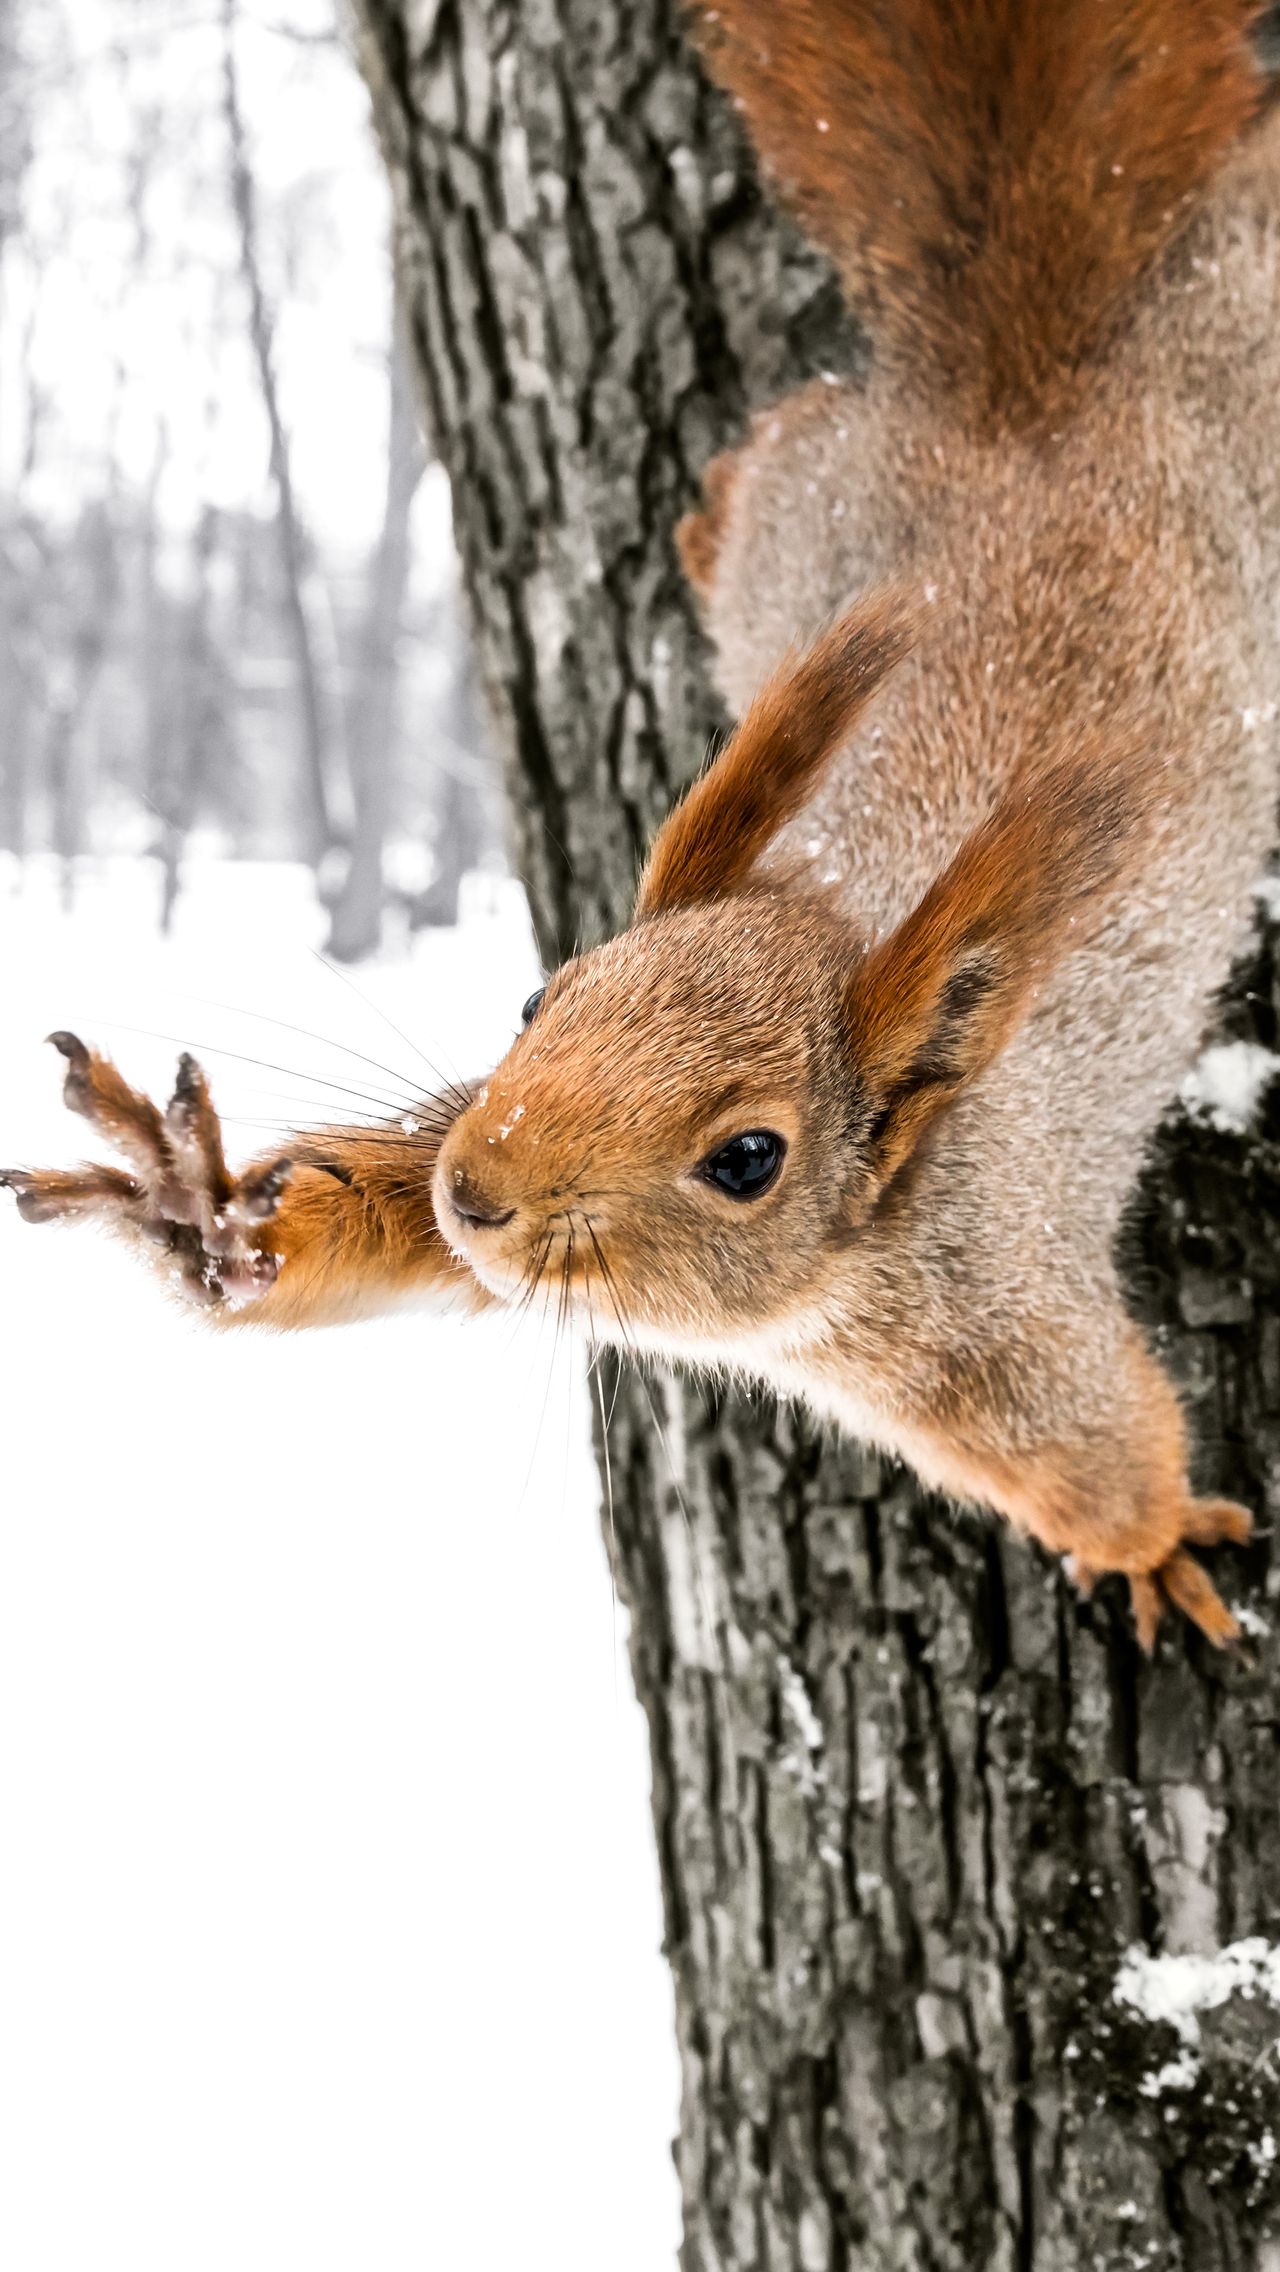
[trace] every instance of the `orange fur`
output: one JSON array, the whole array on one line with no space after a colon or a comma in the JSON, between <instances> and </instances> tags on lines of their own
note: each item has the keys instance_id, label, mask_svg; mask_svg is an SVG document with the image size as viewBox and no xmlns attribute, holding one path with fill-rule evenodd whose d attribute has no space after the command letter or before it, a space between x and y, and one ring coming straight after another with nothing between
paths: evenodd
<instances>
[{"instance_id":1,"label":"orange fur","mask_svg":"<svg viewBox=\"0 0 1280 2272\"><path fill-rule=\"evenodd\" d=\"M877 1113L876 1140L869 1162L868 1200L881 1190L911 1153L933 1116L992 1063L1024 1015L1030 995L1064 953L1080 947L1120 874L1140 855L1143 812L1170 793L1170 773L1163 759L1122 735L1081 741L1060 758L1017 772L993 813L965 842L901 926L869 949L849 988L850 1050Z\"/></svg>"},{"instance_id":2,"label":"orange fur","mask_svg":"<svg viewBox=\"0 0 1280 2272\"><path fill-rule=\"evenodd\" d=\"M463 1308L485 1307L489 1298L440 1237L432 1201L432 1183L442 1136L467 1100L464 1091L445 1099L426 1099L407 1120L295 1138L287 1156L267 1155L234 1174L227 1168L219 1123L205 1077L189 1056L181 1059L177 1087L165 1112L125 1082L113 1063L66 1032L49 1037L67 1061L64 1101L129 1160L131 1173L92 1164L76 1171L4 1171L0 1182L15 1190L20 1211L28 1221L96 1220L135 1244L169 1280L222 1324L248 1316L258 1323L286 1327L341 1321L413 1297L449 1295Z\"/></svg>"},{"instance_id":3,"label":"orange fur","mask_svg":"<svg viewBox=\"0 0 1280 2272\"><path fill-rule=\"evenodd\" d=\"M700 596L705 596L713 583L715 563L721 542L735 477L737 451L727 450L721 452L706 465L702 477L703 506L686 514L677 526L675 533L676 547L686 579Z\"/></svg>"},{"instance_id":4,"label":"orange fur","mask_svg":"<svg viewBox=\"0 0 1280 2272\"><path fill-rule=\"evenodd\" d=\"M814 237L832 254L852 295L868 298L871 326L885 349L969 397L981 416L1014 421L1061 412L1064 392L1123 315L1139 276L1185 222L1190 205L1254 114L1261 82L1246 36L1260 9L1252 0L933 0L723 0L690 16L711 70L734 95L760 152Z\"/></svg>"},{"instance_id":5,"label":"orange fur","mask_svg":"<svg viewBox=\"0 0 1280 2272\"><path fill-rule=\"evenodd\" d=\"M802 659L783 665L761 691L724 749L661 827L651 849L637 895L636 919L730 893L746 880L769 842L805 802L819 774L851 732L884 680L909 651L913 635L909 610L898 594L877 594L861 602L833 625Z\"/></svg>"},{"instance_id":6,"label":"orange fur","mask_svg":"<svg viewBox=\"0 0 1280 2272\"><path fill-rule=\"evenodd\" d=\"M1162 1610L1172 1601L1219 1646L1238 1638L1239 1626L1185 1546L1247 1543L1252 1526L1247 1510L1226 1499L1195 1499L1187 1486L1187 1429L1169 1381L1131 1332L1121 1352L1121 1369L1129 1383L1134 1419L1122 1466L1110 1461L1111 1446L1064 1441L1015 1459L986 1442L974 1447L965 1441L965 1413L961 1408L950 1430L923 1431L917 1461L936 1484L961 1498L994 1505L1049 1550L1070 1558L1072 1578L1085 1595L1103 1572L1121 1571L1129 1581L1138 1640L1150 1652Z\"/></svg>"},{"instance_id":7,"label":"orange fur","mask_svg":"<svg viewBox=\"0 0 1280 2272\"><path fill-rule=\"evenodd\" d=\"M380 1129L332 1129L315 1148L318 1165L295 1145L295 1170L274 1218L260 1235L261 1245L279 1259L279 1274L269 1291L251 1309L214 1311L219 1321L240 1318L277 1328L343 1322L405 1302L443 1301L463 1315L490 1306L490 1297L441 1238L433 1209L432 1184L440 1137L404 1134L397 1124Z\"/></svg>"}]
</instances>

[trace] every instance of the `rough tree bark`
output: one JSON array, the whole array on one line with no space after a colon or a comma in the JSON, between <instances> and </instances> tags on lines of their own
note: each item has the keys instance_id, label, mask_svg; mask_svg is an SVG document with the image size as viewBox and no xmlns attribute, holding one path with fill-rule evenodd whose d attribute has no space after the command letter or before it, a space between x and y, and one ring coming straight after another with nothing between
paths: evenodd
<instances>
[{"instance_id":1,"label":"rough tree bark","mask_svg":"<svg viewBox=\"0 0 1280 2272\"><path fill-rule=\"evenodd\" d=\"M651 1727L655 1814L685 2084L679 2157L689 2272L1131 2272L1273 2272L1280 2263L1280 2126L1274 2006L1237 1997L1205 2016L1199 2051L1116 2001L1112 1985L1128 1946L1184 1952L1280 1932L1280 1821L1276 1785L1280 1660L1269 1603L1280 1587L1267 1537L1217 1574L1254 1612L1249 1650L1222 1662L1171 1630L1150 1667L1138 1660L1119 1598L1078 1605L1049 1561L984 1518L943 1507L869 1452L826 1445L800 1417L664 1382L649 1392L624 1382L611 1423L618 1581L631 1611L634 1672ZM395 188L413 340L435 446L451 472L467 584L507 758L524 870L549 958L625 917L639 847L720 723L670 537L704 460L759 406L820 368L849 370L864 351L823 267L761 194L734 118L706 87L666 0L360 0L360 47ZM1133 1289L1185 1380L1209 1478L1270 1512L1280 1452L1280 1115L1273 1106L1249 1140L1171 1118L1132 1221ZM1280 1012L1271 936L1231 995L1230 1028L1271 1044ZM1155 2079L1180 2060L1192 2087Z\"/></svg>"}]
</instances>

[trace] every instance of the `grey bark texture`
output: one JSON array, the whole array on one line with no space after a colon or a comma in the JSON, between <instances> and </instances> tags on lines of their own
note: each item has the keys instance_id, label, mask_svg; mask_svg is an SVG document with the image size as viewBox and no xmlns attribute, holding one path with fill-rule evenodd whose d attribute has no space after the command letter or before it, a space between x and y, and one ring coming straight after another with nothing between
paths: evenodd
<instances>
[{"instance_id":1,"label":"grey bark texture","mask_svg":"<svg viewBox=\"0 0 1280 2272\"><path fill-rule=\"evenodd\" d=\"M824 1441L804 1418L689 1385L623 1379L610 1422L617 1580L630 1610L634 1673L651 1728L654 1808L685 2090L678 2152L690 2272L1275 2272L1280 2265L1280 2014L1263 1994L1205 2012L1198 2048L1118 2002L1112 1990L1126 1949L1205 1952L1256 1933L1280 1939L1278 1571L1266 1532L1280 1472L1280 1111L1274 1103L1249 1139L1170 1119L1129 1233L1134 1297L1183 1378L1209 1481L1241 1494L1264 1519L1257 1546L1215 1565L1228 1596L1251 1605L1249 1648L1223 1661L1172 1629L1151 1666L1138 1658L1118 1592L1080 1605L1048 1559L985 1517L945 1507L869 1452ZM850 370L864 351L826 270L762 193L734 117L708 88L665 0L359 0L359 44L396 193L403 278L433 443L450 469L467 587L506 758L522 864L549 959L625 920L640 847L721 723L670 538L704 462L759 407L820 369ZM1274 1043L1280 988L1269 936L1226 1011L1232 1032Z\"/></svg>"}]
</instances>

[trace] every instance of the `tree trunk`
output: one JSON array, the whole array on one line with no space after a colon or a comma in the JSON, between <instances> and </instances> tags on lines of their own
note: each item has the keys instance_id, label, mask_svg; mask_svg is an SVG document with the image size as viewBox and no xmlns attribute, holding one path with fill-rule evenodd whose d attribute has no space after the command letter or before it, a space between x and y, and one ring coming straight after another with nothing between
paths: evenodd
<instances>
[{"instance_id":1,"label":"tree trunk","mask_svg":"<svg viewBox=\"0 0 1280 2272\"><path fill-rule=\"evenodd\" d=\"M689 2272L1165 2272L1275 2272L1280 2263L1280 2106L1275 2005L1236 1994L1202 2016L1195 2044L1115 1996L1125 1950L1206 1951L1275 1929L1280 1900L1280 1650L1271 1631L1269 1544L1217 1566L1229 1594L1252 1604L1249 1651L1223 1661L1172 1629L1149 1667L1138 1658L1118 1593L1079 1605L1050 1561L988 1518L947 1508L870 1452L826 1444L804 1418L684 1385L624 1383L610 1425L618 1581L631 1611L633 1669L651 1728L654 1808L685 2085L679 2153ZM549 958L625 919L640 847L719 723L670 534L708 454L740 433L746 414L824 367L847 372L862 350L825 269L761 195L732 113L707 89L665 0L360 0L362 55L395 188L412 335L435 445L450 470L466 580L507 757L522 863ZM1171 1119L1132 1222L1133 1288L1184 1378L1209 1480L1269 1511L1280 1439L1280 1113L1250 1140ZM1270 945L1232 996L1231 1030L1272 1043L1280 995Z\"/></svg>"}]
</instances>

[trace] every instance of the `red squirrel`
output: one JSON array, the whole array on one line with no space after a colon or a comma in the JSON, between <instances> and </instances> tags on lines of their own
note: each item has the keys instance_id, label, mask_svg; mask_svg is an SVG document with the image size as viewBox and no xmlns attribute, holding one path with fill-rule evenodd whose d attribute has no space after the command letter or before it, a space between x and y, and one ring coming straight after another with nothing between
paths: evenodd
<instances>
[{"instance_id":1,"label":"red squirrel","mask_svg":"<svg viewBox=\"0 0 1280 2272\"><path fill-rule=\"evenodd\" d=\"M542 1286L597 1337L762 1382L905 1457L931 1485L995 1508L1072 1563L1079 1584L1123 1572L1145 1648L1170 1602L1219 1643L1237 1627L1192 1549L1248 1536L1245 1509L1192 1494L1180 1403L1121 1298L1112 1246L1149 1135L1193 1058L1273 836L1280 665L1280 123L1265 107L1240 0L722 0L692 26L783 194L835 261L876 347L868 383L815 382L787 399L709 469L704 502L678 533L738 727L654 839L628 929L555 972L488 1081L431 1100L418 1127L334 1128L233 1174L203 1076L189 1058L164 1112L70 1034L66 1094L128 1165L6 1175L29 1219L97 1217L136 1237L214 1316L290 1326L345 1319L438 1291L473 1307L526 1301Z\"/></svg>"}]
</instances>

